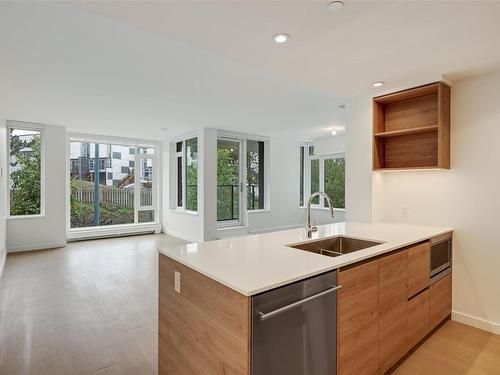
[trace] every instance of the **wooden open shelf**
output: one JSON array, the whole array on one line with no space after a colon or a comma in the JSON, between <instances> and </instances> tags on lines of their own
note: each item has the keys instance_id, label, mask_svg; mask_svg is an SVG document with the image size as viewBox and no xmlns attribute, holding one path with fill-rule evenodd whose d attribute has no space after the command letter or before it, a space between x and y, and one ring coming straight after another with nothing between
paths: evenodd
<instances>
[{"instance_id":1,"label":"wooden open shelf","mask_svg":"<svg viewBox=\"0 0 500 375\"><path fill-rule=\"evenodd\" d=\"M385 132L377 133L374 134L375 137L379 137L386 138L399 136L413 134L425 133L430 132L434 132L438 130L438 126L437 125L433 125L431 126L426 126L415 128L406 129L389 131Z\"/></svg>"},{"instance_id":2,"label":"wooden open shelf","mask_svg":"<svg viewBox=\"0 0 500 375\"><path fill-rule=\"evenodd\" d=\"M450 88L443 83L439 82L373 98L373 170L401 169L450 168Z\"/></svg>"}]
</instances>

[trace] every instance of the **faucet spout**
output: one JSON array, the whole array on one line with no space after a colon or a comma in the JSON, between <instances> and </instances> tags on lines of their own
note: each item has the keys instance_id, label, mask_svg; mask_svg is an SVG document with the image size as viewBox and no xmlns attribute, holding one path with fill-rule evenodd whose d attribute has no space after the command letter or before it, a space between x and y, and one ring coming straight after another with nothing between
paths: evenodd
<instances>
[{"instance_id":1,"label":"faucet spout","mask_svg":"<svg viewBox=\"0 0 500 375\"><path fill-rule=\"evenodd\" d=\"M312 233L318 231L318 227L316 225L312 224L311 215L311 209L312 201L315 197L319 196L323 196L326 200L329 207L332 219L334 216L334 209L330 198L325 192L319 191L312 194L311 195L308 201L307 206L307 214L306 233L308 238L312 238Z\"/></svg>"}]
</instances>

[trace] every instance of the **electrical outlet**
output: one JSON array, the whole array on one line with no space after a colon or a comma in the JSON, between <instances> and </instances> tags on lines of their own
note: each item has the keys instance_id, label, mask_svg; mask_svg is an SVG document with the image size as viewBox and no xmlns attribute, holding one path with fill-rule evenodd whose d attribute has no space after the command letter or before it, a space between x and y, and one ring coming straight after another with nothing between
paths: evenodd
<instances>
[{"instance_id":1,"label":"electrical outlet","mask_svg":"<svg viewBox=\"0 0 500 375\"><path fill-rule=\"evenodd\" d=\"M401 217L405 219L408 218L408 207L401 207Z\"/></svg>"},{"instance_id":2,"label":"electrical outlet","mask_svg":"<svg viewBox=\"0 0 500 375\"><path fill-rule=\"evenodd\" d=\"M181 293L181 274L180 272L174 271L174 288L176 292Z\"/></svg>"}]
</instances>

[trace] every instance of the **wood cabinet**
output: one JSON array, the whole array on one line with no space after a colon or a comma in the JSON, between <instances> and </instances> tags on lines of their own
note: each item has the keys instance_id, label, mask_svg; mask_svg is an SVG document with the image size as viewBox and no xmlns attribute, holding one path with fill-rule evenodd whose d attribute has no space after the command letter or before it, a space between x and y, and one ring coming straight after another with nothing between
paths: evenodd
<instances>
[{"instance_id":1,"label":"wood cabinet","mask_svg":"<svg viewBox=\"0 0 500 375\"><path fill-rule=\"evenodd\" d=\"M429 291L430 295L430 309L429 317L430 331L436 327L451 314L452 308L452 275L451 273L438 281L430 287Z\"/></svg>"},{"instance_id":2,"label":"wood cabinet","mask_svg":"<svg viewBox=\"0 0 500 375\"><path fill-rule=\"evenodd\" d=\"M378 338L379 272L379 264L377 259L352 267L340 270L338 280L342 288L339 293L338 346L338 363L339 373L345 375L354 375L363 374L370 375L379 373L378 362Z\"/></svg>"},{"instance_id":3,"label":"wood cabinet","mask_svg":"<svg viewBox=\"0 0 500 375\"><path fill-rule=\"evenodd\" d=\"M430 242L426 242L412 247L408 249L408 298L410 298L428 287L429 287L430 261Z\"/></svg>"},{"instance_id":4,"label":"wood cabinet","mask_svg":"<svg viewBox=\"0 0 500 375\"><path fill-rule=\"evenodd\" d=\"M250 375L250 299L219 283L163 255L159 255L159 310L158 371L159 375L175 374L180 375L202 374L211 375L229 374ZM181 278L180 294L175 291L174 271L180 272Z\"/></svg>"},{"instance_id":5,"label":"wood cabinet","mask_svg":"<svg viewBox=\"0 0 500 375\"><path fill-rule=\"evenodd\" d=\"M428 335L430 331L451 314L451 274L429 287L430 259L430 243L427 241L419 244L383 255L376 259L341 268L339 272L339 284L343 286L339 293L338 346L338 371L340 375L355 374L359 375L384 374L400 361L406 353Z\"/></svg>"},{"instance_id":6,"label":"wood cabinet","mask_svg":"<svg viewBox=\"0 0 500 375\"><path fill-rule=\"evenodd\" d=\"M407 307L408 299L407 297L408 253L405 249L384 257L379 260L379 308L379 368L381 373L384 373L392 367L399 359L403 357L407 349Z\"/></svg>"},{"instance_id":7,"label":"wood cabinet","mask_svg":"<svg viewBox=\"0 0 500 375\"><path fill-rule=\"evenodd\" d=\"M394 169L433 168L450 168L450 88L442 82L437 82L431 84L373 98L373 170Z\"/></svg>"},{"instance_id":8,"label":"wood cabinet","mask_svg":"<svg viewBox=\"0 0 500 375\"><path fill-rule=\"evenodd\" d=\"M408 311L407 318L408 322L407 327L408 345L407 350L409 350L415 346L419 342L429 333L429 289L425 290L408 301Z\"/></svg>"}]
</instances>

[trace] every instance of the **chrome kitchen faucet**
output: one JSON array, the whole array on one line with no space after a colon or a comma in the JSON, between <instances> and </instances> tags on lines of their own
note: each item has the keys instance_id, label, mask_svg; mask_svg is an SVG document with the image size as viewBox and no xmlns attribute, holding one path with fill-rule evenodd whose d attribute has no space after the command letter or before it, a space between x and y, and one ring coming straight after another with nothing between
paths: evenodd
<instances>
[{"instance_id":1,"label":"chrome kitchen faucet","mask_svg":"<svg viewBox=\"0 0 500 375\"><path fill-rule=\"evenodd\" d=\"M312 224L311 221L311 208L312 200L317 196L322 196L327 199L326 200L328 204L331 213L332 219L334 216L334 211L332 203L330 198L325 192L319 191L312 194L311 195L308 201L307 206L307 218L306 229L307 237L310 238L312 237L312 233L318 231L318 227L317 226Z\"/></svg>"}]
</instances>

